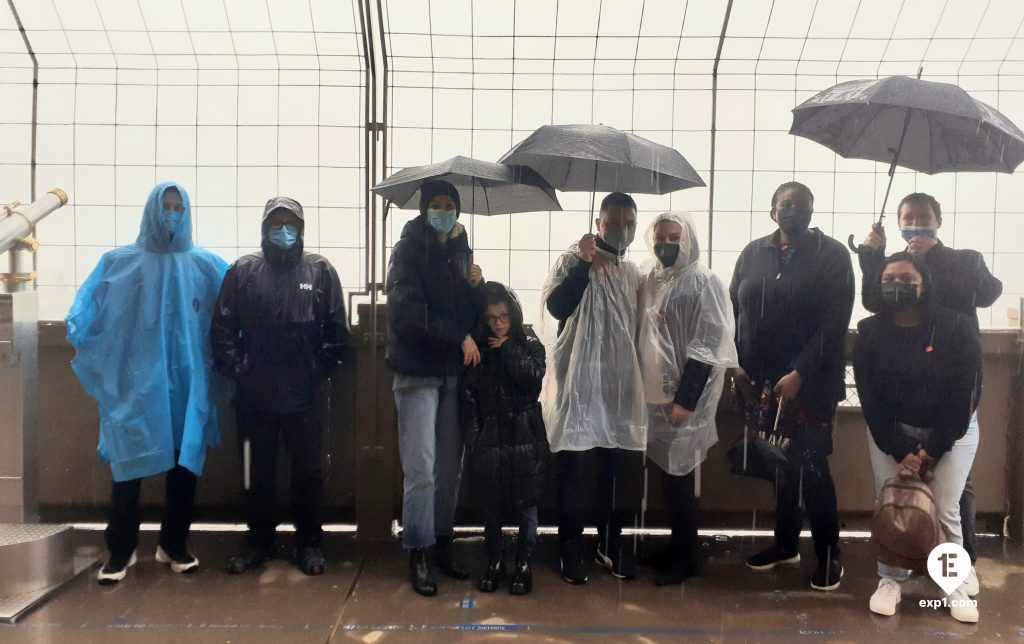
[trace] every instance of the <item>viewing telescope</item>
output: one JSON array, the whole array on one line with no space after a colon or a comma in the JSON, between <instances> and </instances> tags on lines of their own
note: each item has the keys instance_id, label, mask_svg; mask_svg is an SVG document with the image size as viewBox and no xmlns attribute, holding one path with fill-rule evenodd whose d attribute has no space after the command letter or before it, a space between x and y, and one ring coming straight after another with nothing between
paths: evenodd
<instances>
[{"instance_id":1,"label":"viewing telescope","mask_svg":"<svg viewBox=\"0 0 1024 644\"><path fill-rule=\"evenodd\" d=\"M35 273L24 271L22 255L26 252L35 252L39 246L31 236L34 228L38 222L68 202L68 197L63 190L56 187L29 205L22 205L16 201L0 206L0 254L11 251L8 273L0 274L0 280L5 284L5 292L10 293L27 290L27 285L35 279Z\"/></svg>"}]
</instances>

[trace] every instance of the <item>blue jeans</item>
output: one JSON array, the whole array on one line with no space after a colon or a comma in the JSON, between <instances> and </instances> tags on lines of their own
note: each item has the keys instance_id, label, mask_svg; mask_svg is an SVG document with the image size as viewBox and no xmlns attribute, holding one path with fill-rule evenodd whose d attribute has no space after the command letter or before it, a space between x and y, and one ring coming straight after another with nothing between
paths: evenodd
<instances>
[{"instance_id":1,"label":"blue jeans","mask_svg":"<svg viewBox=\"0 0 1024 644\"><path fill-rule=\"evenodd\" d=\"M398 416L400 457L404 476L404 488L402 522L404 548L419 549L433 546L436 536L452 536L454 532L454 519L461 474L463 446L458 417L458 378L454 376L442 378L426 378L395 375L394 395Z\"/></svg>"}]
</instances>

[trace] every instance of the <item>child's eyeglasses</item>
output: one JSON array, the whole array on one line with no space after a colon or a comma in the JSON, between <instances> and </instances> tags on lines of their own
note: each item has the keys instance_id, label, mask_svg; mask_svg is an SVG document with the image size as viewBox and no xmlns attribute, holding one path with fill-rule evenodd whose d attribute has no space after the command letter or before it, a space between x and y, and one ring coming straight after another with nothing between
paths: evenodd
<instances>
[{"instance_id":1,"label":"child's eyeglasses","mask_svg":"<svg viewBox=\"0 0 1024 644\"><path fill-rule=\"evenodd\" d=\"M504 324L509 322L509 314L502 314L497 316L486 316L485 319L489 324Z\"/></svg>"}]
</instances>

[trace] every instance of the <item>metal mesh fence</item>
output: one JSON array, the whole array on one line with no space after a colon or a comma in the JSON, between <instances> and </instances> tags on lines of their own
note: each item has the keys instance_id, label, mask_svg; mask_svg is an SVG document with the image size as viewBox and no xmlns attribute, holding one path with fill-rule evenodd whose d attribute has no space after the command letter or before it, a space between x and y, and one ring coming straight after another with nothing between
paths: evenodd
<instances>
[{"instance_id":1,"label":"metal mesh fence","mask_svg":"<svg viewBox=\"0 0 1024 644\"><path fill-rule=\"evenodd\" d=\"M310 211L309 245L335 261L348 291L363 291L369 279L367 243L388 250L414 212L391 210L382 237L367 238L367 222L381 217L367 202L367 178L461 154L492 161L541 124L602 122L678 148L710 185L661 197L637 195L642 227L664 209L690 210L698 221L705 261L726 281L744 244L771 231L768 202L775 185L796 178L815 191L815 225L836 238L864 237L881 204L888 168L874 162L842 159L821 146L789 135L790 109L821 89L845 80L904 74L957 84L1024 124L1024 4L1017 1L711 0L449 0L437 2L406 0L213 0L12 0L0 16L0 81L6 91L0 118L4 142L0 170L5 199L29 197L31 169L31 129L36 126L36 189L66 186L73 202L41 225L39 265L44 317L62 318L75 290L104 250L134 240L142 202L154 181L174 178L192 190L197 241L230 260L256 246L261 204L275 192L297 197ZM892 195L919 190L934 194L943 205L942 239L951 246L978 249L1004 286L1003 299L980 314L983 327L1006 326L1006 312L1024 293L1024 179L1017 175L957 174L928 176L899 169ZM539 315L539 288L556 255L590 228L590 194L561 193L564 212L466 218L484 275L519 290L530 321ZM39 66L38 113L31 116L32 62L14 16L16 12ZM630 255L647 259L639 242Z\"/></svg>"}]
</instances>

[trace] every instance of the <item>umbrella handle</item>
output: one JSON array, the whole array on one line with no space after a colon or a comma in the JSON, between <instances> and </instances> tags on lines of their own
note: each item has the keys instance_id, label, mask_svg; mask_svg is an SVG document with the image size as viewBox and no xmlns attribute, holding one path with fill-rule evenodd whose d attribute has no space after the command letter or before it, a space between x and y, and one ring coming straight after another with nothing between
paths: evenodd
<instances>
[{"instance_id":1,"label":"umbrella handle","mask_svg":"<svg viewBox=\"0 0 1024 644\"><path fill-rule=\"evenodd\" d=\"M856 254L860 254L862 246L855 245L854 242L855 234L850 234L848 238L848 245L852 252Z\"/></svg>"},{"instance_id":2,"label":"umbrella handle","mask_svg":"<svg viewBox=\"0 0 1024 644\"><path fill-rule=\"evenodd\" d=\"M859 254L863 252L870 252L871 249L863 245L854 245L855 234L849 234L847 243L849 247L855 254ZM881 214L878 221L873 224L872 229L877 233L882 236L883 240L885 239L884 230L882 223L884 219L884 214Z\"/></svg>"}]
</instances>

